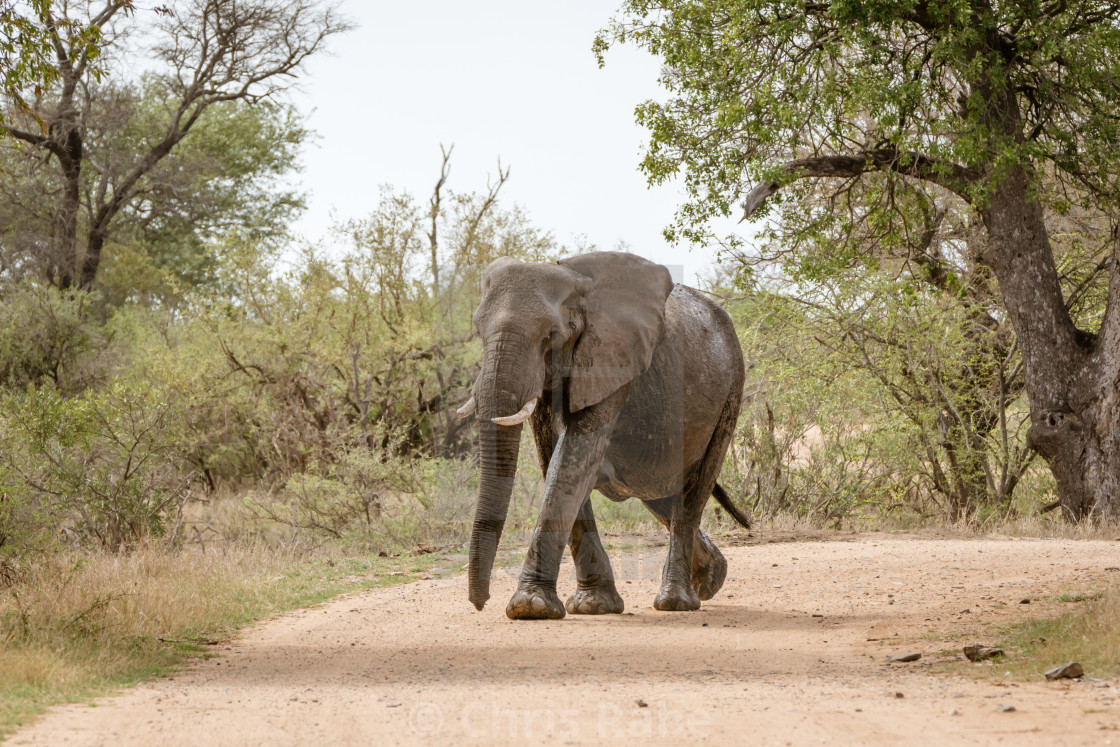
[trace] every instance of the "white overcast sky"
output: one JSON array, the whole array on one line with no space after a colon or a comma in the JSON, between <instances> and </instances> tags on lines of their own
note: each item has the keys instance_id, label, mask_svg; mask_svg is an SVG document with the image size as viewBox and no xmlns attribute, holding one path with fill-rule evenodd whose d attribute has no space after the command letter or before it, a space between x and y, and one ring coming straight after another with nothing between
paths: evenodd
<instances>
[{"instance_id":1,"label":"white overcast sky","mask_svg":"<svg viewBox=\"0 0 1120 747\"><path fill-rule=\"evenodd\" d=\"M502 193L506 204L515 202L527 209L535 223L569 246L581 235L604 250L625 241L632 251L669 266L682 266L685 283L712 264L712 253L667 245L660 230L669 223L680 197L677 186L649 188L638 167L646 132L634 123L634 108L639 102L660 96L658 60L632 47L612 49L602 70L590 50L595 33L617 11L614 0L452 2L448 0L345 0L340 7L357 28L332 40L329 55L314 59L295 99L320 137L305 153L303 186L310 192L309 210L295 228L310 239L324 239L335 215L342 220L366 215L375 205L380 183L406 189L425 202L438 175L440 144L455 146L449 187L457 191L481 190L496 172L498 158L513 171Z\"/></svg>"}]
</instances>

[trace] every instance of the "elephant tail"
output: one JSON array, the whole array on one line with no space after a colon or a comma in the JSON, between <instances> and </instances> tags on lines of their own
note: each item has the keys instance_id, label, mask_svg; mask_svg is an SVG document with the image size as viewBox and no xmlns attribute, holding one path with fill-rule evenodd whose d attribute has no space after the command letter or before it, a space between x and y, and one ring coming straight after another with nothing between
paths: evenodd
<instances>
[{"instance_id":1,"label":"elephant tail","mask_svg":"<svg viewBox=\"0 0 1120 747\"><path fill-rule=\"evenodd\" d=\"M734 504L728 494L722 486L716 483L713 489L712 494L720 505L738 524L747 529L752 529L751 520Z\"/></svg>"}]
</instances>

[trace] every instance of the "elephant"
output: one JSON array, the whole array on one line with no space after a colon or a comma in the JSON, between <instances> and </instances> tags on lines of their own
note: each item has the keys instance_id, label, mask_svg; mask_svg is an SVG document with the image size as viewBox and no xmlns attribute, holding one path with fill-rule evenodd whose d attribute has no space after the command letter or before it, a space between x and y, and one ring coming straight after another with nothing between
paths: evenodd
<instances>
[{"instance_id":1,"label":"elephant","mask_svg":"<svg viewBox=\"0 0 1120 747\"><path fill-rule=\"evenodd\" d=\"M490 578L512 491L523 423L530 422L545 483L543 501L515 593L505 609L510 619L560 619L571 614L619 614L625 608L595 522L590 495L593 488L614 502L638 497L669 531L669 548L654 608L665 611L695 610L718 592L726 576L727 560L700 528L700 517L710 495L741 525L750 528L749 520L716 482L739 415L745 374L743 353L728 313L699 291L673 282L667 268L623 251L578 254L552 263L523 262L503 256L484 270L481 301L472 318L483 346L482 366L467 402L458 411L461 417L477 415L480 486L470 541L468 567L469 599L480 612L489 598ZM577 590L563 605L557 595L557 580L565 545L569 546L576 567Z\"/></svg>"}]
</instances>

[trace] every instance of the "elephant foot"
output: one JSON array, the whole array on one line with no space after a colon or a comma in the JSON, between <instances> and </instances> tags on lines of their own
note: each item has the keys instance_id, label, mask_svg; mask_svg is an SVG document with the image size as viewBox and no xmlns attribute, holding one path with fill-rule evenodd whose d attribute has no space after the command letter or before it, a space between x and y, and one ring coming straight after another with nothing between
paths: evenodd
<instances>
[{"instance_id":1,"label":"elephant foot","mask_svg":"<svg viewBox=\"0 0 1120 747\"><path fill-rule=\"evenodd\" d=\"M706 601L714 597L724 583L727 573L727 562L724 556L705 534L700 533L699 540L694 549L694 562L691 577L691 585L701 601Z\"/></svg>"},{"instance_id":2,"label":"elephant foot","mask_svg":"<svg viewBox=\"0 0 1120 747\"><path fill-rule=\"evenodd\" d=\"M694 611L699 609L702 601L690 587L680 584L670 584L663 585L652 606L659 611Z\"/></svg>"},{"instance_id":3,"label":"elephant foot","mask_svg":"<svg viewBox=\"0 0 1120 747\"><path fill-rule=\"evenodd\" d=\"M565 609L555 591L537 588L519 588L512 597L506 608L506 616L512 620L525 619L543 619L558 620L565 617Z\"/></svg>"},{"instance_id":4,"label":"elephant foot","mask_svg":"<svg viewBox=\"0 0 1120 747\"><path fill-rule=\"evenodd\" d=\"M601 581L596 586L578 589L565 603L566 611L572 614L588 614L592 615L605 614L621 614L624 609L624 603L615 586L614 581Z\"/></svg>"}]
</instances>

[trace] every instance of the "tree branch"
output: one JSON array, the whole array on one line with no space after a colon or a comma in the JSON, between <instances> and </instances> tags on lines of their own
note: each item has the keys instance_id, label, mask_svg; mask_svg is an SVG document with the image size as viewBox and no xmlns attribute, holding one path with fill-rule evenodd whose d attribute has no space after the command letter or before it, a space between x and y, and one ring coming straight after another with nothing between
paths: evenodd
<instances>
[{"instance_id":1,"label":"tree branch","mask_svg":"<svg viewBox=\"0 0 1120 747\"><path fill-rule=\"evenodd\" d=\"M120 179L108 196L101 194L93 223L95 230L104 230L136 193L138 183L184 139L209 106L222 102L244 100L253 103L288 86L274 82L279 78L292 77L308 56L319 50L330 35L349 28L346 24L335 20L329 11L316 15L313 3L293 2L277 8L264 3L237 5L227 0L207 0L194 17L175 16L164 26L174 40L157 53L180 73L180 103L168 122L164 137L149 148ZM193 71L189 84L182 80L181 70ZM252 89L266 83L259 94Z\"/></svg>"},{"instance_id":2,"label":"tree branch","mask_svg":"<svg viewBox=\"0 0 1120 747\"><path fill-rule=\"evenodd\" d=\"M449 176L449 160L454 148L453 144L450 149L444 149L441 143L442 163L440 177L435 186L431 197L429 214L431 227L428 235L430 248L433 298L437 295L439 290L438 221L441 210L441 191Z\"/></svg>"},{"instance_id":3,"label":"tree branch","mask_svg":"<svg viewBox=\"0 0 1120 747\"><path fill-rule=\"evenodd\" d=\"M29 132L23 131L7 126L0 126L0 133L5 134L38 147L45 147L53 151L52 146L58 147L49 138Z\"/></svg>"},{"instance_id":4,"label":"tree branch","mask_svg":"<svg viewBox=\"0 0 1120 747\"><path fill-rule=\"evenodd\" d=\"M917 152L904 152L894 148L879 148L852 155L821 156L798 159L788 162L782 166L788 181L804 178L852 178L874 171L889 171L913 178L932 182L948 189L967 201L972 202L966 188L980 176L978 170L952 163L947 163ZM781 189L784 183L777 181L760 182L745 196L743 204L744 212L742 220L746 220L760 208L766 200Z\"/></svg>"},{"instance_id":5,"label":"tree branch","mask_svg":"<svg viewBox=\"0 0 1120 747\"><path fill-rule=\"evenodd\" d=\"M100 33L105 25L121 10L132 11L132 0L109 0L101 11L91 19L87 28L96 28ZM89 65L94 58L89 52L90 44L87 39L82 55L79 55L77 68L73 72L73 77L77 80L83 77Z\"/></svg>"},{"instance_id":6,"label":"tree branch","mask_svg":"<svg viewBox=\"0 0 1120 747\"><path fill-rule=\"evenodd\" d=\"M462 249L469 249L474 243L480 226L485 216L497 201L500 190L508 179L510 174L510 166L503 169L499 158L498 167L498 176L496 182L488 181L488 193L479 209L469 221L462 244Z\"/></svg>"}]
</instances>

